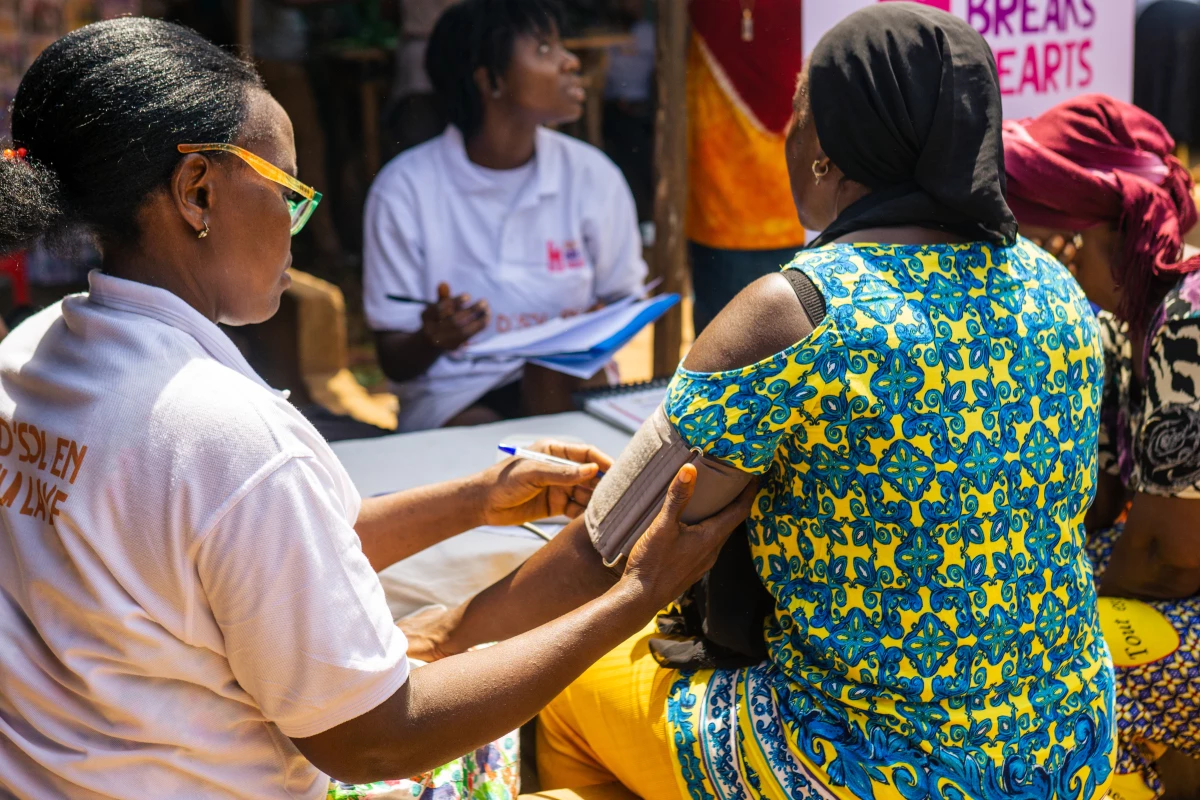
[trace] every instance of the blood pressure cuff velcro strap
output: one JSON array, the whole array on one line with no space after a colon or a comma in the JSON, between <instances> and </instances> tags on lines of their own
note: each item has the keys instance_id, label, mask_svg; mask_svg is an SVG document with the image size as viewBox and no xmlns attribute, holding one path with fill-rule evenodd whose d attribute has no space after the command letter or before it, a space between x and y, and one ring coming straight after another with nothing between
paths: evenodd
<instances>
[{"instance_id":1,"label":"blood pressure cuff velcro strap","mask_svg":"<svg viewBox=\"0 0 1200 800\"><path fill-rule=\"evenodd\" d=\"M707 519L736 499L751 479L750 475L706 456L697 448L690 448L667 418L661 405L635 435L618 460L599 483L585 512L585 522L592 542L607 567L614 566L627 556L662 508L671 481L684 464L693 464L697 471L696 486L692 497L682 516L683 521L690 524Z\"/></svg>"}]
</instances>

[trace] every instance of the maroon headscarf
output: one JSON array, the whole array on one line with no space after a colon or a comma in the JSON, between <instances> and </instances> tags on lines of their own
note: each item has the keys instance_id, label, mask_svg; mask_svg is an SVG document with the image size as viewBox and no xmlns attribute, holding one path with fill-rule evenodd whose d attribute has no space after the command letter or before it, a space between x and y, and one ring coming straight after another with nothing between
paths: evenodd
<instances>
[{"instance_id":1,"label":"maroon headscarf","mask_svg":"<svg viewBox=\"0 0 1200 800\"><path fill-rule=\"evenodd\" d=\"M1200 269L1200 257L1181 261L1183 236L1197 221L1197 209L1191 195L1193 182L1186 168L1172 154L1175 143L1159 120L1139 108L1100 94L1089 94L1063 102L1033 120L1005 122L1004 137L1008 203L1021 224L1079 231L1102 224L1117 225L1124 239L1124 256L1113 264L1113 276L1123 295L1118 315L1135 329L1144 331L1163 284L1171 284L1185 274Z\"/></svg>"}]
</instances>

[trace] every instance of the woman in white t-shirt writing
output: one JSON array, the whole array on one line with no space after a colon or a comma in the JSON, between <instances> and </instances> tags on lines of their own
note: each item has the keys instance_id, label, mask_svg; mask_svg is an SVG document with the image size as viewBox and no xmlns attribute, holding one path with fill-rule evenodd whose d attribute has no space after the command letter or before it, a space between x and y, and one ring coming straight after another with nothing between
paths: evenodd
<instances>
[{"instance_id":1,"label":"woman in white t-shirt writing","mask_svg":"<svg viewBox=\"0 0 1200 800\"><path fill-rule=\"evenodd\" d=\"M321 798L332 776L351 782L406 778L468 752L525 722L594 660L636 631L705 569L750 498L693 528L677 522L694 483L694 471L680 472L663 512L620 576L597 587L597 599L522 637L410 672L404 635L394 626L374 571L480 523L511 524L560 512L578 516L605 457L585 447L550 446L579 467L507 462L467 479L363 501L325 442L302 416L256 375L216 324L259 323L274 314L289 279L290 235L301 229L321 198L298 179L291 122L249 66L186 30L157 20L126 18L84 27L46 48L25 75L12 107L13 144L0 155L0 253L79 224L95 235L104 256L86 291L25 320L0 348L0 797ZM541 551L581 565L592 547L578 521Z\"/></svg>"},{"instance_id":2,"label":"woman in white t-shirt writing","mask_svg":"<svg viewBox=\"0 0 1200 800\"><path fill-rule=\"evenodd\" d=\"M524 414L569 409L570 382L553 378L517 359L470 361L453 355L466 342L533 325L640 292L646 275L633 197L619 169L596 148L544 127L580 118L584 96L577 59L560 42L561 10L555 0L463 0L442 14L429 41L426 61L430 80L451 124L442 135L397 157L378 175L367 201L364 238L364 300L369 326L375 331L379 360L401 399L400 426L403 431L484 422Z\"/></svg>"}]
</instances>

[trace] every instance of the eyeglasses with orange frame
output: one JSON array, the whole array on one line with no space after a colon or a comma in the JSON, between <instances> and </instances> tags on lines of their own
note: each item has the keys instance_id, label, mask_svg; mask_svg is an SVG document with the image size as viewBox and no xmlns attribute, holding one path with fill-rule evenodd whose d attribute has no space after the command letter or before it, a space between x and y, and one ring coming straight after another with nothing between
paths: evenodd
<instances>
[{"instance_id":1,"label":"eyeglasses with orange frame","mask_svg":"<svg viewBox=\"0 0 1200 800\"><path fill-rule=\"evenodd\" d=\"M287 188L298 195L302 199L286 198L291 214L291 235L295 236L303 229L322 198L322 194L264 159L236 145L219 143L207 144L181 144L177 146L178 151L185 154L212 151L226 152L237 156L263 177Z\"/></svg>"}]
</instances>

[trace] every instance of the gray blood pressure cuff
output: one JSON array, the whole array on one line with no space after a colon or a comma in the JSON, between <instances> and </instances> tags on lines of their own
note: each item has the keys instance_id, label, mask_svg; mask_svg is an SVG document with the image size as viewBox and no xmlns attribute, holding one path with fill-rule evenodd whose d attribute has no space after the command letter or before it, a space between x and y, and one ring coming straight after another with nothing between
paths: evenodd
<instances>
[{"instance_id":1,"label":"gray blood pressure cuff","mask_svg":"<svg viewBox=\"0 0 1200 800\"><path fill-rule=\"evenodd\" d=\"M706 519L724 508L736 498L750 481L750 475L703 455L699 448L690 448L667 418L661 405L635 435L614 465L600 481L585 512L585 523L592 542L608 567L613 567L629 554L637 541L648 528L661 509L671 482L682 466L690 463L696 467L697 475L694 493L682 516L683 521L690 524Z\"/></svg>"},{"instance_id":2,"label":"gray blood pressure cuff","mask_svg":"<svg viewBox=\"0 0 1200 800\"><path fill-rule=\"evenodd\" d=\"M685 462L697 467L697 486L682 518L689 524L709 517L736 499L751 477L688 447L660 408L639 431L614 466L600 482L584 515L591 541L610 568L625 558L659 512L673 477ZM650 638L650 652L661 665L671 668L702 668L735 669L758 664L768 658L764 634L765 624L777 604L759 577L744 523L725 542L712 569L656 620L660 637ZM783 276L790 282L813 329L826 317L825 300L810 278L798 269L784 269Z\"/></svg>"},{"instance_id":3,"label":"gray blood pressure cuff","mask_svg":"<svg viewBox=\"0 0 1200 800\"><path fill-rule=\"evenodd\" d=\"M751 477L688 447L660 409L645 423L597 488L584 517L592 542L608 566L614 566L629 553L661 508L671 481L682 465L690 462L697 467L697 486L683 517L685 522L695 522L713 515L735 499ZM744 523L726 540L711 570L656 619L660 637L651 637L649 645L653 657L665 667L736 669L761 663L768 658L764 634L766 622L775 611L776 601L760 579ZM825 300L810 278L799 269L785 269L782 274L790 282L813 329L826 318Z\"/></svg>"},{"instance_id":4,"label":"gray blood pressure cuff","mask_svg":"<svg viewBox=\"0 0 1200 800\"><path fill-rule=\"evenodd\" d=\"M597 487L583 517L592 541L607 566L614 567L627 556L661 509L673 478L684 464L693 464L697 470L696 488L682 516L684 523L695 523L712 516L735 500L751 479L751 475L704 456L698 448L689 448L660 407L644 424ZM652 637L648 645L657 662L669 668L738 668L759 663L767 657L763 632L765 619L774 601L759 579L752 558L744 524L735 529L721 550L711 571L689 589L656 621L661 636Z\"/></svg>"}]
</instances>

